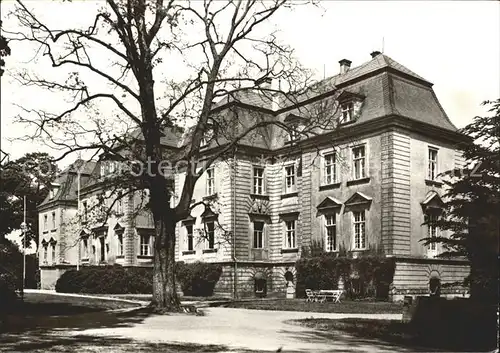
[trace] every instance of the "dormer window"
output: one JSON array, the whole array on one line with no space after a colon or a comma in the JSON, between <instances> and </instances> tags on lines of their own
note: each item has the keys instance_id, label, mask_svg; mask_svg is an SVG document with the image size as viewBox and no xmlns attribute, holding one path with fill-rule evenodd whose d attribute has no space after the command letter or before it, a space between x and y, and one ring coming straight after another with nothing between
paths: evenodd
<instances>
[{"instance_id":1,"label":"dormer window","mask_svg":"<svg viewBox=\"0 0 500 353\"><path fill-rule=\"evenodd\" d=\"M354 106L353 102L346 102L348 103L343 103L341 106L342 114L342 118L341 122L344 123L346 123L352 121L354 118Z\"/></svg>"},{"instance_id":2,"label":"dormer window","mask_svg":"<svg viewBox=\"0 0 500 353\"><path fill-rule=\"evenodd\" d=\"M54 199L57 194L57 193L59 189L59 185L52 185L49 191L49 199Z\"/></svg>"},{"instance_id":3,"label":"dormer window","mask_svg":"<svg viewBox=\"0 0 500 353\"><path fill-rule=\"evenodd\" d=\"M340 108L340 114L339 123L342 124L349 123L355 121L359 115L362 103L365 97L365 96L353 92L343 91L337 98Z\"/></svg>"},{"instance_id":4,"label":"dormer window","mask_svg":"<svg viewBox=\"0 0 500 353\"><path fill-rule=\"evenodd\" d=\"M286 142L288 143L299 140L304 127L304 118L291 114L284 119L284 123L286 124L288 129L287 128Z\"/></svg>"},{"instance_id":5,"label":"dormer window","mask_svg":"<svg viewBox=\"0 0 500 353\"><path fill-rule=\"evenodd\" d=\"M200 148L208 147L208 146L213 138L214 136L213 128L210 126L204 133L204 134L200 142Z\"/></svg>"}]
</instances>

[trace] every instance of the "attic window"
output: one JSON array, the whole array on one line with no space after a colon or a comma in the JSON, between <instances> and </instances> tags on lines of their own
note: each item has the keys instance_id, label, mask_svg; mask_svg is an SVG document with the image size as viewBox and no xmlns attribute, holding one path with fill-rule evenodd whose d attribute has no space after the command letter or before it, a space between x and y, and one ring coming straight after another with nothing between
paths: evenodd
<instances>
[{"instance_id":1,"label":"attic window","mask_svg":"<svg viewBox=\"0 0 500 353\"><path fill-rule=\"evenodd\" d=\"M361 94L347 91L343 91L338 97L337 99L339 103L341 112L340 120L340 124L343 124L355 121L359 114L362 103L365 98L365 96Z\"/></svg>"},{"instance_id":2,"label":"attic window","mask_svg":"<svg viewBox=\"0 0 500 353\"><path fill-rule=\"evenodd\" d=\"M341 123L346 123L351 121L354 120L354 106L353 102L346 102L341 105L342 116Z\"/></svg>"},{"instance_id":3,"label":"attic window","mask_svg":"<svg viewBox=\"0 0 500 353\"><path fill-rule=\"evenodd\" d=\"M209 144L213 138L214 134L213 129L212 127L209 127L205 132L201 140L200 145L201 148L206 147L208 147Z\"/></svg>"},{"instance_id":4,"label":"attic window","mask_svg":"<svg viewBox=\"0 0 500 353\"><path fill-rule=\"evenodd\" d=\"M285 125L286 124L288 128L287 131L286 142L288 143L299 140L300 139L301 131L303 131L304 127L304 123L305 119L301 117L297 116L293 114L289 114L284 120Z\"/></svg>"},{"instance_id":5,"label":"attic window","mask_svg":"<svg viewBox=\"0 0 500 353\"><path fill-rule=\"evenodd\" d=\"M52 185L49 191L49 199L53 199L56 196L59 189L59 186L57 185Z\"/></svg>"}]
</instances>

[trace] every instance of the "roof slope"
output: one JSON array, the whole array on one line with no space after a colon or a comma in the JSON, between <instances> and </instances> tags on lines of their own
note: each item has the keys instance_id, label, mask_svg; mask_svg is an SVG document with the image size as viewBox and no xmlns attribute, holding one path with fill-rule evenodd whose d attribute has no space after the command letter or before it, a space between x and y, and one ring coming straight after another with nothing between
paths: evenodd
<instances>
[{"instance_id":1,"label":"roof slope","mask_svg":"<svg viewBox=\"0 0 500 353\"><path fill-rule=\"evenodd\" d=\"M54 181L53 184L58 184L59 186L57 193L51 199L49 194L42 203L37 207L41 207L51 203L55 203L63 201L73 201L77 199L78 179L78 171L80 171L81 175L80 185L82 186L88 179L95 168L97 162L93 161L85 161L78 159L59 174Z\"/></svg>"}]
</instances>

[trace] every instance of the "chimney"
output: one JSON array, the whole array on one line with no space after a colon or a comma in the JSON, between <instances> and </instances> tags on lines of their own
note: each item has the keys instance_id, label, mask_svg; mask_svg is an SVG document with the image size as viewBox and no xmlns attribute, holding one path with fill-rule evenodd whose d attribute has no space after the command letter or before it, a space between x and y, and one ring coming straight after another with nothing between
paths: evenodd
<instances>
[{"instance_id":1,"label":"chimney","mask_svg":"<svg viewBox=\"0 0 500 353\"><path fill-rule=\"evenodd\" d=\"M340 74L342 74L346 73L349 69L352 62L351 61L346 59L343 59L339 61L340 67Z\"/></svg>"},{"instance_id":2,"label":"chimney","mask_svg":"<svg viewBox=\"0 0 500 353\"><path fill-rule=\"evenodd\" d=\"M374 52L370 53L371 57L374 58L380 54L382 53L379 51L372 51Z\"/></svg>"}]
</instances>

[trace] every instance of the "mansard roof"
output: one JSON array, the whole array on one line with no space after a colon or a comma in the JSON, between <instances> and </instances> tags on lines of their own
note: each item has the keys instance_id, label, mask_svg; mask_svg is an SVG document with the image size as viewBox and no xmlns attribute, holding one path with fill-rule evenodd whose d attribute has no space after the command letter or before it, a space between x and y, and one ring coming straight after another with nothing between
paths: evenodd
<instances>
[{"instance_id":1,"label":"mansard roof","mask_svg":"<svg viewBox=\"0 0 500 353\"><path fill-rule=\"evenodd\" d=\"M256 89L248 89L236 92L214 105L214 109L221 110L226 106L236 105L242 109L259 111L262 119L283 121L291 115L301 115L299 106L305 106L329 96L337 96L333 99L340 99L349 95L353 97L363 97L363 105L357 120L345 128L354 133L353 126L389 116L396 116L404 118L411 122L426 124L453 132L458 131L446 114L438 100L432 88L433 84L411 70L384 54L378 54L369 61L350 69L346 72L323 80L311 86L299 95L290 94L284 95L277 94L274 101L269 92L260 92ZM272 143L280 133L281 128L271 127L265 129L260 139L253 139L251 145L255 147L268 148L280 148L282 144L276 145Z\"/></svg>"},{"instance_id":2,"label":"mansard roof","mask_svg":"<svg viewBox=\"0 0 500 353\"><path fill-rule=\"evenodd\" d=\"M80 170L80 186L86 183L89 179L96 165L96 161L85 161L78 159L59 174L54 181L53 184L58 186L58 190L52 199L49 194L39 206L38 204L38 208L51 205L55 205L60 202L69 201L77 201L78 173Z\"/></svg>"}]
</instances>

